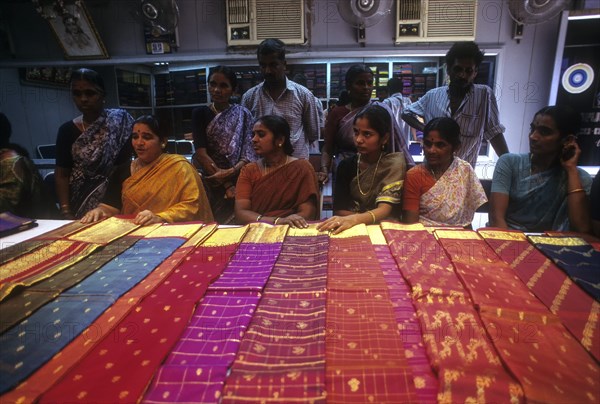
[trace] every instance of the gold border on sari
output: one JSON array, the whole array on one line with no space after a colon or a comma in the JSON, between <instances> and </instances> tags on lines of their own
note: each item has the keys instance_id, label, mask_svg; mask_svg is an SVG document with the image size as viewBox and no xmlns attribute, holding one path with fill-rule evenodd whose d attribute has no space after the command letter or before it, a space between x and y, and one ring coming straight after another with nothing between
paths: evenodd
<instances>
[{"instance_id":1,"label":"gold border on sari","mask_svg":"<svg viewBox=\"0 0 600 404\"><path fill-rule=\"evenodd\" d=\"M588 246L589 244L584 240L578 237L562 237L540 236L535 236L531 235L527 236L532 243L541 244L557 246Z\"/></svg>"},{"instance_id":2,"label":"gold border on sari","mask_svg":"<svg viewBox=\"0 0 600 404\"><path fill-rule=\"evenodd\" d=\"M439 239L447 239L470 240L483 240L477 233L473 231L461 230L452 230L436 229L433 234Z\"/></svg>"},{"instance_id":3,"label":"gold border on sari","mask_svg":"<svg viewBox=\"0 0 600 404\"><path fill-rule=\"evenodd\" d=\"M288 225L273 226L265 223L249 223L247 232L243 238L243 242L254 243L274 243L283 242L284 239L289 227Z\"/></svg>"},{"instance_id":4,"label":"gold border on sari","mask_svg":"<svg viewBox=\"0 0 600 404\"><path fill-rule=\"evenodd\" d=\"M338 234L337 235L331 234L330 235L331 238L335 238L339 239L355 237L362 236L368 236L368 234L367 229L365 224L359 224L349 229L345 230Z\"/></svg>"},{"instance_id":5,"label":"gold border on sari","mask_svg":"<svg viewBox=\"0 0 600 404\"><path fill-rule=\"evenodd\" d=\"M192 247L198 246L214 233L217 229L218 225L214 223L204 226L195 233L187 242L183 244L181 248Z\"/></svg>"},{"instance_id":6,"label":"gold border on sari","mask_svg":"<svg viewBox=\"0 0 600 404\"><path fill-rule=\"evenodd\" d=\"M387 242L383 233L380 226L376 225L368 225L367 228L368 233L370 240L373 245L387 245Z\"/></svg>"},{"instance_id":7,"label":"gold border on sari","mask_svg":"<svg viewBox=\"0 0 600 404\"><path fill-rule=\"evenodd\" d=\"M527 241L525 234L518 232L514 232L494 230L479 230L477 231L484 239L490 239L510 241Z\"/></svg>"},{"instance_id":8,"label":"gold border on sari","mask_svg":"<svg viewBox=\"0 0 600 404\"><path fill-rule=\"evenodd\" d=\"M317 225L319 224L308 224L310 225L306 228L302 229L298 228L291 228L289 229L287 234L290 236L301 237L312 237L320 235L325 235L329 233L325 231L318 231L317 229Z\"/></svg>"},{"instance_id":9,"label":"gold border on sari","mask_svg":"<svg viewBox=\"0 0 600 404\"><path fill-rule=\"evenodd\" d=\"M229 245L234 244L239 244L242 239L250 227L246 225L247 226L235 227L223 228L219 228L211 234L209 238L205 240L202 246L207 247L217 247Z\"/></svg>"},{"instance_id":10,"label":"gold border on sari","mask_svg":"<svg viewBox=\"0 0 600 404\"><path fill-rule=\"evenodd\" d=\"M79 241L98 244L105 245L133 231L140 226L135 224L130 220L115 217L111 217L85 229L67 237L70 240Z\"/></svg>"},{"instance_id":11,"label":"gold border on sari","mask_svg":"<svg viewBox=\"0 0 600 404\"><path fill-rule=\"evenodd\" d=\"M422 231L426 228L420 223L410 224L406 224L395 222L387 221L383 221L380 225L382 230L390 230L413 231Z\"/></svg>"},{"instance_id":12,"label":"gold border on sari","mask_svg":"<svg viewBox=\"0 0 600 404\"><path fill-rule=\"evenodd\" d=\"M187 239L191 238L204 224L198 223L194 224L164 224L147 235L146 237L151 238L160 238L177 237L181 237Z\"/></svg>"}]
</instances>

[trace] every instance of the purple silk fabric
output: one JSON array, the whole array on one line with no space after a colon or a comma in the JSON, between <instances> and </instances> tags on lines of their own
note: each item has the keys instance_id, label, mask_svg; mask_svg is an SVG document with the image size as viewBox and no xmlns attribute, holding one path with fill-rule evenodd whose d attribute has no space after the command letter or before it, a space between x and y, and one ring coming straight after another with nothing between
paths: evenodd
<instances>
[{"instance_id":1,"label":"purple silk fabric","mask_svg":"<svg viewBox=\"0 0 600 404\"><path fill-rule=\"evenodd\" d=\"M199 304L192 319L181 338L157 373L152 384L144 397L143 402L148 403L196 402L215 403L219 401L227 371L236 356L240 343L260 299L261 294L281 249L282 243L246 243L242 242L236 253L219 279L210 285L206 294Z\"/></svg>"},{"instance_id":2,"label":"purple silk fabric","mask_svg":"<svg viewBox=\"0 0 600 404\"><path fill-rule=\"evenodd\" d=\"M258 402L275 398L281 402L303 400L307 402L323 402L326 396L325 381L325 317L328 238L324 236L287 236L282 250L250 326L242 341L239 351L223 391L222 402L226 403L250 400Z\"/></svg>"}]
</instances>

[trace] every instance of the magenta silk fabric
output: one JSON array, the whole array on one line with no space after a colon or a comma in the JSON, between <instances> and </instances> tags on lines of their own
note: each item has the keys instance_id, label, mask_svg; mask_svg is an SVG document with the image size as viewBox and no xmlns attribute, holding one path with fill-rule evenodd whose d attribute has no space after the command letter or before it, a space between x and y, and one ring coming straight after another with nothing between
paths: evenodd
<instances>
[{"instance_id":1,"label":"magenta silk fabric","mask_svg":"<svg viewBox=\"0 0 600 404\"><path fill-rule=\"evenodd\" d=\"M144 397L143 402L148 403L192 402L199 403L218 402L227 372L237 353L240 341L250 321L261 294L255 291L225 292L208 291L200 303L182 337L156 375L153 383Z\"/></svg>"},{"instance_id":2,"label":"magenta silk fabric","mask_svg":"<svg viewBox=\"0 0 600 404\"><path fill-rule=\"evenodd\" d=\"M222 403L228 403L251 400L257 402L266 401L290 402L294 401L315 402L325 402L325 294L327 259L327 236L292 236L288 235L248 331L244 337L224 389Z\"/></svg>"}]
</instances>

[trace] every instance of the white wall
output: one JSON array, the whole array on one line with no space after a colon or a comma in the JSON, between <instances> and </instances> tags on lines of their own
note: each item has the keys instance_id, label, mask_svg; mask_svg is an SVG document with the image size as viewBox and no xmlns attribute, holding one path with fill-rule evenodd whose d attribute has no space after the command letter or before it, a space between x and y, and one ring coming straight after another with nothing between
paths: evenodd
<instances>
[{"instance_id":1,"label":"white wall","mask_svg":"<svg viewBox=\"0 0 600 404\"><path fill-rule=\"evenodd\" d=\"M483 49L498 52L497 91L502 122L506 127L506 136L510 151L528 151L527 129L534 112L546 105L549 93L559 22L558 18L536 25L526 26L523 39L518 43L512 39L512 21L508 13L507 2L500 0L480 0L478 4L478 16L476 40ZM19 85L17 66L66 64L80 67L87 62L66 61L47 23L37 15L31 3L7 0L0 4L0 19L7 21L14 45L14 56L0 53L0 110L8 115L13 124L14 139L32 151L36 144L53 143L58 125L78 114L67 91ZM205 58L230 60L238 58L248 58L253 64L255 48L243 50L228 50L225 41L225 13L223 0L178 0L181 17L179 25L180 49L173 55L150 56L145 53L141 23L133 14L140 2L136 0L85 0L86 4L98 31L112 58L86 63L111 77L113 64L148 62L152 60L201 60ZM363 49L356 43L356 31L343 21L337 12L335 0L307 0L310 21L309 32L311 40L308 46L290 48L290 53L301 52L304 57L326 58L346 52L376 54L445 53L451 44L393 45L395 10L376 26L367 28L367 44ZM113 90L108 103L114 105L115 98Z\"/></svg>"}]
</instances>

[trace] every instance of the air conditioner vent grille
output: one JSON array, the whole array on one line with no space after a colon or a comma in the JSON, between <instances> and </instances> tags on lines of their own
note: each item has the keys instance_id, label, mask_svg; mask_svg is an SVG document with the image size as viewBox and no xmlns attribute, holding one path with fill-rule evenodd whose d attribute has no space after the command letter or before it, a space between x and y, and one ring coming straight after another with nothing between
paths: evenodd
<instances>
[{"instance_id":1,"label":"air conditioner vent grille","mask_svg":"<svg viewBox=\"0 0 600 404\"><path fill-rule=\"evenodd\" d=\"M421 20L421 0L400 0L398 3L398 19L402 21L403 20Z\"/></svg>"},{"instance_id":2,"label":"air conditioner vent grille","mask_svg":"<svg viewBox=\"0 0 600 404\"><path fill-rule=\"evenodd\" d=\"M439 37L460 36L471 37L475 35L474 29L475 9L476 5L474 1L455 1L429 0L427 32L427 37Z\"/></svg>"},{"instance_id":3,"label":"air conditioner vent grille","mask_svg":"<svg viewBox=\"0 0 600 404\"><path fill-rule=\"evenodd\" d=\"M272 0L256 0L256 11L257 30L256 35L258 40L263 40L267 38L277 38L283 40L301 37L303 33L302 26L297 22L302 21L303 11L301 2L297 1L278 1L275 7Z\"/></svg>"},{"instance_id":4,"label":"air conditioner vent grille","mask_svg":"<svg viewBox=\"0 0 600 404\"><path fill-rule=\"evenodd\" d=\"M257 45L267 38L278 38L286 44L302 44L306 43L305 30L305 15L304 4L306 0L227 0L227 42L229 46L244 46Z\"/></svg>"},{"instance_id":5,"label":"air conditioner vent grille","mask_svg":"<svg viewBox=\"0 0 600 404\"><path fill-rule=\"evenodd\" d=\"M241 24L249 22L249 0L228 0L228 19L230 24Z\"/></svg>"},{"instance_id":6,"label":"air conditioner vent grille","mask_svg":"<svg viewBox=\"0 0 600 404\"><path fill-rule=\"evenodd\" d=\"M398 0L397 5L396 38L396 44L411 42L447 42L465 40L474 40L476 31L477 0Z\"/></svg>"}]
</instances>

